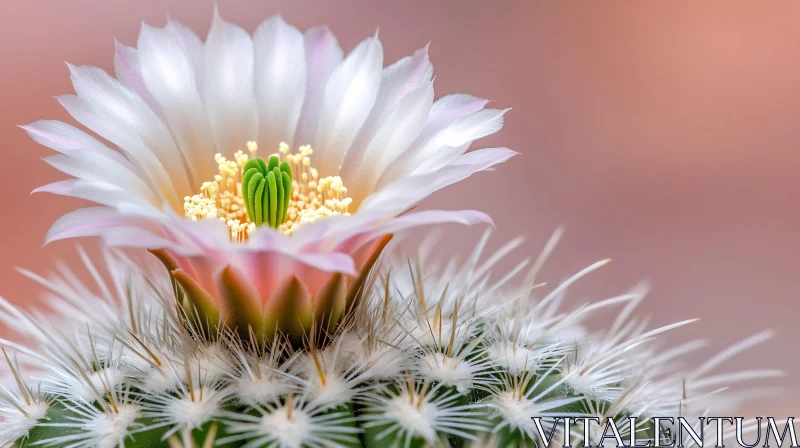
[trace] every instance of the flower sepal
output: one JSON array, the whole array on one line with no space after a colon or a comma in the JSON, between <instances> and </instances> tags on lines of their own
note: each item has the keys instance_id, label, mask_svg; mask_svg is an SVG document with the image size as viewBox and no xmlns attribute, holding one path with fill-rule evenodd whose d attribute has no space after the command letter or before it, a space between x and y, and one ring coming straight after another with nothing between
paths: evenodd
<instances>
[{"instance_id":1,"label":"flower sepal","mask_svg":"<svg viewBox=\"0 0 800 448\"><path fill-rule=\"evenodd\" d=\"M149 251L166 267L172 282L175 302L184 325L193 333L209 341L217 340L223 334L233 335L250 347L265 347L279 338L284 338L295 347L303 346L313 339L315 343L324 345L343 323L359 309L363 292L367 287L372 270L393 235L387 234L370 243L359 245L351 256L356 263L356 275L340 272L329 272L298 265L278 256L251 263L247 270L230 263L219 264L208 258L183 256L167 249L154 249Z\"/></svg>"}]
</instances>

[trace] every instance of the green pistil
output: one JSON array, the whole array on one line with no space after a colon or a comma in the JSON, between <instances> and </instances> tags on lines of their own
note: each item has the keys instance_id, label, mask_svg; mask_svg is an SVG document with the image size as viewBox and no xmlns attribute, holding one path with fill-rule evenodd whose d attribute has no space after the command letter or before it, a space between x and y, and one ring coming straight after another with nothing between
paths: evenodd
<instances>
[{"instance_id":1,"label":"green pistil","mask_svg":"<svg viewBox=\"0 0 800 448\"><path fill-rule=\"evenodd\" d=\"M244 165L242 183L242 194L245 204L247 213L250 219L256 226L267 225L272 228L276 228L285 222L292 189L292 171L290 165L285 162L280 162L277 156L271 156L268 163L260 158L251 159Z\"/></svg>"}]
</instances>

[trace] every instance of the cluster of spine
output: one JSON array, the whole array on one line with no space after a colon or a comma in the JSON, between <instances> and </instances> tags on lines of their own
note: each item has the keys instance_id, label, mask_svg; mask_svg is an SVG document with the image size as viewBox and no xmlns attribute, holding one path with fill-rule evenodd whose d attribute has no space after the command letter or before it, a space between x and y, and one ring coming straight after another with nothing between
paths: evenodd
<instances>
[{"instance_id":1,"label":"cluster of spine","mask_svg":"<svg viewBox=\"0 0 800 448\"><path fill-rule=\"evenodd\" d=\"M363 307L322 342L308 339L299 347L279 337L267 344L224 332L209 340L194 333L176 307L173 286L162 268L112 252L105 254L106 277L84 256L96 285L86 287L69 269L53 280L25 273L51 289L53 313L29 313L0 299L0 321L20 334L20 342L3 341L8 378L0 390L0 446L19 447L57 446L77 448L150 447L543 447L532 417L541 417L545 427L563 416L623 420L628 417L705 415L714 406L732 407L740 397L734 383L777 374L771 371L714 373L727 358L769 337L763 333L745 340L691 370L677 369L681 357L703 347L698 341L659 351L656 336L692 321L650 330L632 313L643 297L643 288L565 311L565 293L571 284L606 263L598 262L552 288L536 282L538 272L552 245L534 263L523 262L499 279L489 273L494 264L517 246L516 240L480 262L485 237L465 263L430 264L424 254L412 259L387 255L364 289ZM616 310L616 317L603 322L603 331L589 332L583 323L598 311ZM633 427L641 439L652 435L652 427ZM590 435L592 445L602 439L602 423ZM564 438L556 430L554 445ZM514 277L525 277L512 287ZM573 444L584 435L572 435Z\"/></svg>"}]
</instances>

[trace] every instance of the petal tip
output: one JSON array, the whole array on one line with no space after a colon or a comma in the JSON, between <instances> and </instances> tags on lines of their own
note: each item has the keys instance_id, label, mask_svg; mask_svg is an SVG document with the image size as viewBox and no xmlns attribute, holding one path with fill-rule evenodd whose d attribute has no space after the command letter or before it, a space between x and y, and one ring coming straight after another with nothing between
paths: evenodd
<instances>
[{"instance_id":1,"label":"petal tip","mask_svg":"<svg viewBox=\"0 0 800 448\"><path fill-rule=\"evenodd\" d=\"M220 12L218 3L215 2L214 7L212 22L211 29L213 30L214 26L218 24L222 25L222 24L226 23Z\"/></svg>"},{"instance_id":2,"label":"petal tip","mask_svg":"<svg viewBox=\"0 0 800 448\"><path fill-rule=\"evenodd\" d=\"M54 232L48 231L46 235L45 236L44 241L41 247L43 248L45 247L53 242L60 240L65 239L65 237Z\"/></svg>"},{"instance_id":3,"label":"petal tip","mask_svg":"<svg viewBox=\"0 0 800 448\"><path fill-rule=\"evenodd\" d=\"M494 230L497 228L492 218L488 214L481 212L475 212L475 224L481 224L479 223L485 224L489 226Z\"/></svg>"},{"instance_id":4,"label":"petal tip","mask_svg":"<svg viewBox=\"0 0 800 448\"><path fill-rule=\"evenodd\" d=\"M140 27L140 32L139 39L140 39L144 36L148 36L156 30L156 27L150 25L142 21Z\"/></svg>"}]
</instances>

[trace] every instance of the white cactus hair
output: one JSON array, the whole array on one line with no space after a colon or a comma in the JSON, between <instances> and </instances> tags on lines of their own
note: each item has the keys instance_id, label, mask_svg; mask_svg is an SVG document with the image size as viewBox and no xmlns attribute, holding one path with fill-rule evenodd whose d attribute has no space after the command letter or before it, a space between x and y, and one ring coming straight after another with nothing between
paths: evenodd
<instances>
[{"instance_id":1,"label":"white cactus hair","mask_svg":"<svg viewBox=\"0 0 800 448\"><path fill-rule=\"evenodd\" d=\"M431 259L438 235L430 236L415 255L404 254L398 245L387 248L380 264L373 271L358 312L325 341L309 340L304 348L295 348L279 337L263 348L221 330L211 342L192 333L174 307L174 287L166 271L147 254L129 254L105 248L100 270L81 249L78 250L93 284L83 284L69 267L60 265L56 276L48 278L22 271L48 289L47 311L22 309L0 298L0 322L17 334L15 341L1 339L5 364L0 391L0 446L120 447L124 446L205 447L308 447L537 446L532 417L585 416L703 416L712 411L729 413L754 393L753 381L781 374L769 369L728 372L720 369L726 360L768 339L770 332L759 333L720 351L697 368L687 368L681 358L705 347L705 341L692 341L667 349L660 344L662 334L694 322L689 320L654 329L634 313L648 289L642 284L621 295L567 309L568 286L607 263L601 260L553 287L538 282L539 271L561 236L558 230L535 260L523 260L502 276L492 270L522 244L515 239L487 257L482 256L491 233L484 233L464 262ZM599 310L616 310L616 317L600 331L590 330L584 323Z\"/></svg>"}]
</instances>

